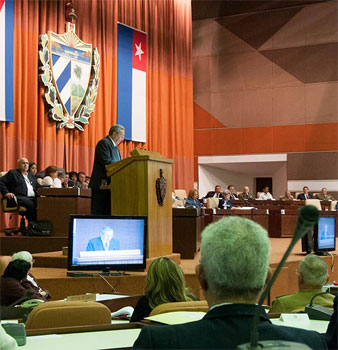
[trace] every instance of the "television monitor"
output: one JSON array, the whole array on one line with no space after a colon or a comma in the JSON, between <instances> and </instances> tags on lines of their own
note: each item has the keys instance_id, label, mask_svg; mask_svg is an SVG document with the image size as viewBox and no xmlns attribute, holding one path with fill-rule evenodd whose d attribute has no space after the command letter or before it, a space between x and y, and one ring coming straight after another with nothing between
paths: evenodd
<instances>
[{"instance_id":1,"label":"television monitor","mask_svg":"<svg viewBox=\"0 0 338 350\"><path fill-rule=\"evenodd\" d=\"M147 223L147 217L143 216L103 216L81 215L71 215L69 226L68 261L68 270L73 271L103 271L106 275L111 271L144 270L146 266L146 245ZM68 275L76 276L76 273L68 273Z\"/></svg>"},{"instance_id":2,"label":"television monitor","mask_svg":"<svg viewBox=\"0 0 338 350\"><path fill-rule=\"evenodd\" d=\"M336 246L335 229L335 222L336 218L333 216L321 216L318 222L314 228L314 249L315 253L321 255L325 255L325 252L330 251L334 251Z\"/></svg>"}]
</instances>

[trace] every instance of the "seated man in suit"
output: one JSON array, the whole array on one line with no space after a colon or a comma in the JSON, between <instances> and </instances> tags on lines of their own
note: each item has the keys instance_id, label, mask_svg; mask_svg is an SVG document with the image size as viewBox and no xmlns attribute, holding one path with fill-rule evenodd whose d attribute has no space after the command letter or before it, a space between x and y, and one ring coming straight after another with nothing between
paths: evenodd
<instances>
[{"instance_id":1,"label":"seated man in suit","mask_svg":"<svg viewBox=\"0 0 338 350\"><path fill-rule=\"evenodd\" d=\"M243 188L243 192L238 195L239 199L243 199L248 200L246 199L251 199L253 198L251 194L250 193L249 186L244 186Z\"/></svg>"},{"instance_id":2,"label":"seated man in suit","mask_svg":"<svg viewBox=\"0 0 338 350\"><path fill-rule=\"evenodd\" d=\"M328 281L328 269L327 265L323 259L316 255L312 254L308 255L299 263L297 275L298 279L298 292L293 294L277 297L273 302L269 312L284 313L304 311L306 305L310 303L312 297L316 294L321 293L323 285ZM332 309L334 297L332 294L324 294L317 297L314 301L314 303Z\"/></svg>"},{"instance_id":3,"label":"seated man in suit","mask_svg":"<svg viewBox=\"0 0 338 350\"><path fill-rule=\"evenodd\" d=\"M214 191L209 191L205 197L206 198L224 198L222 191L222 189L220 185L216 185Z\"/></svg>"},{"instance_id":4,"label":"seated man in suit","mask_svg":"<svg viewBox=\"0 0 338 350\"><path fill-rule=\"evenodd\" d=\"M326 347L324 339L319 333L295 328L272 325L264 309L256 305L256 301L266 283L269 266L270 244L266 230L256 223L247 219L232 216L218 221L207 226L202 233L201 252L200 264L196 265L196 274L210 309L208 313L199 321L177 325L144 327L134 345L134 349L236 349L238 345L249 342L254 313L259 307L259 340L284 340L306 344L313 349L321 349Z\"/></svg>"},{"instance_id":5,"label":"seated man in suit","mask_svg":"<svg viewBox=\"0 0 338 350\"><path fill-rule=\"evenodd\" d=\"M0 188L1 194L9 200L13 200L15 195L18 201L18 205L25 207L27 210L25 215L28 220L36 220L37 216L37 212L36 208L37 204L36 197L36 190L39 186L34 175L29 172L28 173L29 163L26 158L22 158L18 160L18 169L13 169L6 173L0 180ZM12 206L17 206L14 202Z\"/></svg>"},{"instance_id":6,"label":"seated man in suit","mask_svg":"<svg viewBox=\"0 0 338 350\"><path fill-rule=\"evenodd\" d=\"M90 251L119 250L120 248L119 240L115 238L113 238L114 234L114 232L112 228L108 226L104 226L101 231L100 237L92 238L94 239L89 240L86 250L86 251Z\"/></svg>"},{"instance_id":7,"label":"seated man in suit","mask_svg":"<svg viewBox=\"0 0 338 350\"><path fill-rule=\"evenodd\" d=\"M272 200L274 199L270 192L269 191L269 187L267 186L263 188L263 192L261 194L260 192L259 200Z\"/></svg>"},{"instance_id":8,"label":"seated man in suit","mask_svg":"<svg viewBox=\"0 0 338 350\"><path fill-rule=\"evenodd\" d=\"M284 201L293 200L294 200L294 197L292 196L290 191L288 190L286 190L284 196L280 196L280 198L279 199Z\"/></svg>"},{"instance_id":9,"label":"seated man in suit","mask_svg":"<svg viewBox=\"0 0 338 350\"><path fill-rule=\"evenodd\" d=\"M235 190L235 189L234 185L229 185L227 188L230 193L230 200L234 200L238 198L237 193Z\"/></svg>"},{"instance_id":10,"label":"seated man in suit","mask_svg":"<svg viewBox=\"0 0 338 350\"><path fill-rule=\"evenodd\" d=\"M327 192L327 187L326 189L325 187L321 189L321 193L314 196L316 197L313 198L317 199L322 200L328 200L332 201L335 200L331 194L330 196Z\"/></svg>"},{"instance_id":11,"label":"seated man in suit","mask_svg":"<svg viewBox=\"0 0 338 350\"><path fill-rule=\"evenodd\" d=\"M304 186L303 189L303 193L299 194L297 197L298 201L299 200L314 199L313 198L312 194L309 193L309 188L308 186Z\"/></svg>"}]
</instances>

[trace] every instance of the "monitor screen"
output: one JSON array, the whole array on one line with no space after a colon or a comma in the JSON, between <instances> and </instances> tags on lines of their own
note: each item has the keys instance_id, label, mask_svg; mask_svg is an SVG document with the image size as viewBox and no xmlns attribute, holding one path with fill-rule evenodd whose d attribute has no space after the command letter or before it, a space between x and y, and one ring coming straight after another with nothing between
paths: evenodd
<instances>
[{"instance_id":1,"label":"monitor screen","mask_svg":"<svg viewBox=\"0 0 338 350\"><path fill-rule=\"evenodd\" d=\"M331 217L327 216L328 217L320 217L318 223L315 227L314 236L314 251L330 251L335 250L335 217Z\"/></svg>"},{"instance_id":2,"label":"monitor screen","mask_svg":"<svg viewBox=\"0 0 338 350\"><path fill-rule=\"evenodd\" d=\"M119 271L145 269L146 259L146 250L147 217L142 216L100 216L78 215L71 215L69 229L68 270L85 270L94 271L99 270L108 271L112 270Z\"/></svg>"}]
</instances>

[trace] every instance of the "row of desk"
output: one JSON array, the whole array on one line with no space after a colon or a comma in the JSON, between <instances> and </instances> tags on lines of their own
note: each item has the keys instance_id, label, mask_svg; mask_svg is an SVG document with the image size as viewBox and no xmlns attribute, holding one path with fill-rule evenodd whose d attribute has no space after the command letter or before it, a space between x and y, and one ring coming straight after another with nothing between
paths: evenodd
<instances>
[{"instance_id":1,"label":"row of desk","mask_svg":"<svg viewBox=\"0 0 338 350\"><path fill-rule=\"evenodd\" d=\"M217 221L225 217L233 216L237 216L250 219L264 227L268 231L269 237L277 238L292 237L297 222L300 205L296 206L287 205L283 206L279 205L273 205L269 207L249 209L234 209L230 210L218 209L173 208L173 252L181 254L181 259L193 259L195 254L199 249L202 230L209 224ZM338 224L338 211L321 210L321 215L328 215L336 217L336 233Z\"/></svg>"}]
</instances>

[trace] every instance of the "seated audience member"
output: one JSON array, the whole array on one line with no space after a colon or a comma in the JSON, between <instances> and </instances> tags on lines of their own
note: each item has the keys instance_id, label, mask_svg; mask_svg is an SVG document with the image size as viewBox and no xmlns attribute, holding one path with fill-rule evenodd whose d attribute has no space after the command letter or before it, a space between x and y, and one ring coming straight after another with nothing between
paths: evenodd
<instances>
[{"instance_id":1,"label":"seated audience member","mask_svg":"<svg viewBox=\"0 0 338 350\"><path fill-rule=\"evenodd\" d=\"M331 317L331 319L326 332L325 337L328 348L334 350L338 349L338 328L337 323L338 319L337 308L337 295L334 300L334 312Z\"/></svg>"},{"instance_id":2,"label":"seated audience member","mask_svg":"<svg viewBox=\"0 0 338 350\"><path fill-rule=\"evenodd\" d=\"M270 244L266 230L256 223L250 220L233 216L225 218L207 226L202 233L201 252L200 264L196 265L196 273L210 310L201 320L178 325L160 326L149 326L142 328L140 335L134 344L134 349L144 349L148 348L161 349L236 349L239 344L249 343L254 313L259 308L259 340L283 340L307 344L311 349L321 349L326 347L325 340L319 333L302 329L273 325L270 321L264 309L255 304L266 282L269 266Z\"/></svg>"},{"instance_id":3,"label":"seated audience member","mask_svg":"<svg viewBox=\"0 0 338 350\"><path fill-rule=\"evenodd\" d=\"M26 261L20 259L16 259L18 260L11 261L6 268L3 275L1 277L1 306L7 306L11 304L25 295L30 290L32 293L32 295L26 299L40 299L47 302L47 298L37 291L36 288L32 288L31 284L25 283L29 271L32 265Z\"/></svg>"},{"instance_id":4,"label":"seated audience member","mask_svg":"<svg viewBox=\"0 0 338 350\"><path fill-rule=\"evenodd\" d=\"M250 193L249 187L248 186L244 186L242 194L241 192L238 197L240 198L238 199L251 199L253 198L251 194Z\"/></svg>"},{"instance_id":5,"label":"seated audience member","mask_svg":"<svg viewBox=\"0 0 338 350\"><path fill-rule=\"evenodd\" d=\"M317 199L322 200L328 200L332 201L335 200L331 194L330 196L327 192L327 188L322 188L321 191L321 193L314 196L316 197L313 198Z\"/></svg>"},{"instance_id":6,"label":"seated audience member","mask_svg":"<svg viewBox=\"0 0 338 350\"><path fill-rule=\"evenodd\" d=\"M159 305L172 302L192 301L197 299L186 287L184 274L180 267L172 260L166 257L162 257L154 260L151 264L147 273L145 292L145 296L140 299L135 308L132 316L129 322L136 322L140 321L149 315L154 308Z\"/></svg>"},{"instance_id":7,"label":"seated audience member","mask_svg":"<svg viewBox=\"0 0 338 350\"><path fill-rule=\"evenodd\" d=\"M88 184L85 173L83 172L79 172L78 175L78 181L76 183L76 187L83 189L88 189Z\"/></svg>"},{"instance_id":8,"label":"seated audience member","mask_svg":"<svg viewBox=\"0 0 338 350\"><path fill-rule=\"evenodd\" d=\"M224 198L222 193L222 189L220 185L216 185L214 191L209 191L205 197L206 198L212 198L210 197L217 198Z\"/></svg>"},{"instance_id":9,"label":"seated audience member","mask_svg":"<svg viewBox=\"0 0 338 350\"><path fill-rule=\"evenodd\" d=\"M231 195L229 191L226 191L223 193L224 199L220 199L219 203L218 208L223 209L231 209L233 206L232 202L230 198Z\"/></svg>"},{"instance_id":10,"label":"seated audience member","mask_svg":"<svg viewBox=\"0 0 338 350\"><path fill-rule=\"evenodd\" d=\"M37 164L34 162L29 162L29 166L28 170L32 175L36 177L37 173Z\"/></svg>"},{"instance_id":11,"label":"seated audience member","mask_svg":"<svg viewBox=\"0 0 338 350\"><path fill-rule=\"evenodd\" d=\"M36 206L36 190L38 186L35 176L28 172L29 163L26 158L22 158L18 160L18 169L13 169L6 173L0 180L0 188L1 194L9 200L13 199L15 195L19 205L24 206L27 210L25 215L28 220L36 220L37 215Z\"/></svg>"},{"instance_id":12,"label":"seated audience member","mask_svg":"<svg viewBox=\"0 0 338 350\"><path fill-rule=\"evenodd\" d=\"M3 350L17 350L19 349L16 341L13 337L6 333L6 332L1 324L0 325L0 349Z\"/></svg>"},{"instance_id":13,"label":"seated audience member","mask_svg":"<svg viewBox=\"0 0 338 350\"><path fill-rule=\"evenodd\" d=\"M11 262L19 259L28 262L31 266L31 267L27 275L26 279L22 280L21 284L26 288L29 289L33 289L37 291L40 295L49 299L50 297L49 291L40 287L39 287L35 278L30 272L33 267L34 260L31 254L27 251L19 251L21 252L14 253L11 258Z\"/></svg>"},{"instance_id":14,"label":"seated audience member","mask_svg":"<svg viewBox=\"0 0 338 350\"><path fill-rule=\"evenodd\" d=\"M61 181L58 177L58 168L55 166L48 166L45 171L45 176L41 182L41 185L44 186L48 186L54 188L61 188L62 186Z\"/></svg>"},{"instance_id":15,"label":"seated audience member","mask_svg":"<svg viewBox=\"0 0 338 350\"><path fill-rule=\"evenodd\" d=\"M284 196L280 196L280 198L279 199L284 201L293 200L294 200L294 197L292 196L290 191L288 190L286 190Z\"/></svg>"},{"instance_id":16,"label":"seated audience member","mask_svg":"<svg viewBox=\"0 0 338 350\"><path fill-rule=\"evenodd\" d=\"M263 192L261 193L260 194L259 198L257 199L262 200L272 200L274 199L272 195L271 195L269 191L269 187L267 186L263 188Z\"/></svg>"},{"instance_id":17,"label":"seated audience member","mask_svg":"<svg viewBox=\"0 0 338 350\"><path fill-rule=\"evenodd\" d=\"M202 205L199 201L198 198L199 194L197 190L195 189L191 189L189 192L188 198L187 198L185 203L185 207L200 208L202 207Z\"/></svg>"},{"instance_id":18,"label":"seated audience member","mask_svg":"<svg viewBox=\"0 0 338 350\"><path fill-rule=\"evenodd\" d=\"M310 254L305 257L299 264L298 269L298 292L293 294L277 297L273 302L270 312L281 313L295 312L304 311L306 305L310 303L311 298L316 294L321 292L323 286L328 280L328 268L323 259L316 255ZM314 304L316 304L327 307L332 309L334 296L331 294L324 294L319 296L314 300Z\"/></svg>"},{"instance_id":19,"label":"seated audience member","mask_svg":"<svg viewBox=\"0 0 338 350\"><path fill-rule=\"evenodd\" d=\"M238 198L237 193L235 190L235 189L234 185L229 185L227 188L230 193L230 200L233 200Z\"/></svg>"},{"instance_id":20,"label":"seated audience member","mask_svg":"<svg viewBox=\"0 0 338 350\"><path fill-rule=\"evenodd\" d=\"M311 199L313 198L312 194L309 193L309 187L305 186L303 188L303 193L299 194L297 197L298 200L302 200Z\"/></svg>"},{"instance_id":21,"label":"seated audience member","mask_svg":"<svg viewBox=\"0 0 338 350\"><path fill-rule=\"evenodd\" d=\"M77 172L73 171L72 171L70 172L69 173L69 181L72 181L74 185L73 186L75 186L75 184L76 184L78 180L78 176Z\"/></svg>"},{"instance_id":22,"label":"seated audience member","mask_svg":"<svg viewBox=\"0 0 338 350\"><path fill-rule=\"evenodd\" d=\"M98 251L119 250L120 248L120 244L118 239L114 238L113 239L114 234L114 230L110 227L108 226L104 226L101 230L100 236L94 238L90 240L89 241L87 245L86 251Z\"/></svg>"}]
</instances>

